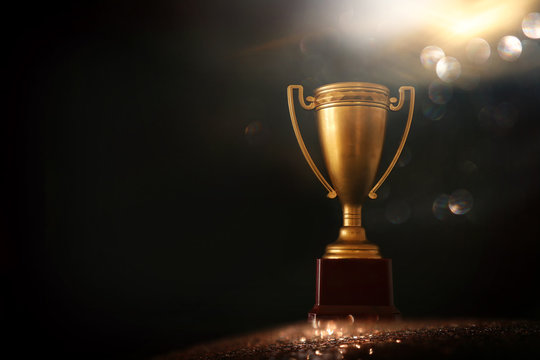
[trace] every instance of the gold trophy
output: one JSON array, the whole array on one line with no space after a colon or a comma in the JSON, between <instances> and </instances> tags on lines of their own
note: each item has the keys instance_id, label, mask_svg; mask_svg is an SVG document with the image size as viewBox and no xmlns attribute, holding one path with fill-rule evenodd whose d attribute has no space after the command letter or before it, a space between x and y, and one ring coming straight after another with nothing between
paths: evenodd
<instances>
[{"instance_id":1,"label":"gold trophy","mask_svg":"<svg viewBox=\"0 0 540 360\"><path fill-rule=\"evenodd\" d=\"M381 258L378 246L368 241L361 220L362 204L367 195L373 200L377 197L376 193L396 164L404 147L411 125L414 107L415 91L412 86L402 86L399 90L399 99L389 97L389 89L383 85L361 82L343 82L325 85L316 89L314 96L309 96L304 100L302 85L290 85L287 89L288 103L293 129L302 152L312 170L328 192L328 198L339 197L343 213L343 223L336 241L328 245L322 259L317 259L317 281L316 302L309 314L310 319L349 317L374 318L395 318L400 314L393 304L391 260ZM298 89L299 103L306 110L315 110L323 156L332 185L322 175L313 161L303 141L295 114L293 92ZM373 185L380 161L384 140L388 110L397 111L404 106L406 90L410 91L409 112L402 139L390 164L377 183Z\"/></svg>"}]
</instances>

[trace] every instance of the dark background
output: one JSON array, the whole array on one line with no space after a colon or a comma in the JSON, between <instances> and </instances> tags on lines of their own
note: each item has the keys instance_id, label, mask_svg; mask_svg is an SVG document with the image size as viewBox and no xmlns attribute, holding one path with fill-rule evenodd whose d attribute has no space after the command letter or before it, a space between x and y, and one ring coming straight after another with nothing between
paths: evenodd
<instances>
[{"instance_id":1,"label":"dark background","mask_svg":"<svg viewBox=\"0 0 540 360\"><path fill-rule=\"evenodd\" d=\"M315 86L342 80L384 80L360 54L357 68L344 61L347 52L317 43L300 50L302 35L326 27L309 17L310 1L248 1L206 2L184 1L120 2L22 4L5 9L5 108L2 118L2 202L0 222L0 250L2 289L2 320L10 334L8 340L23 356L52 354L58 357L145 358L200 342L304 319L314 300L315 260L336 237L340 223L339 202L324 198L326 194L303 159L290 126L285 93L287 84L302 83L309 95ZM381 199L366 202L364 219L369 238L380 246L384 256L393 259L395 302L405 317L485 317L538 318L540 183L540 81L538 67L518 72L520 60L503 76L482 79L472 91L456 88L441 120L431 121L422 112L428 102L427 83L399 78L387 84L395 95L400 84L411 84L417 87L417 106L405 159L381 190ZM465 188L475 197L472 211L463 216L446 214L442 221L433 216L432 205L437 195ZM383 165L389 163L406 119L404 111L390 115ZM322 165L312 116L299 111L304 137L317 163ZM505 101L513 107L511 122L497 121L496 108ZM411 213L401 225L390 223L392 210L406 208Z\"/></svg>"}]
</instances>

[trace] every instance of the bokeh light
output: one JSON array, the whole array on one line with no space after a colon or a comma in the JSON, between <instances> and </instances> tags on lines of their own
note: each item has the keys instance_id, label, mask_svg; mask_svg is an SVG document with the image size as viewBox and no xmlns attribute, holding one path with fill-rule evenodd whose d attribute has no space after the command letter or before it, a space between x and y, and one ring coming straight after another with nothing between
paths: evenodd
<instances>
[{"instance_id":1,"label":"bokeh light","mask_svg":"<svg viewBox=\"0 0 540 360\"><path fill-rule=\"evenodd\" d=\"M431 120L436 121L437 121L443 118L445 114L446 110L446 106L445 105L441 105L435 104L429 102L425 102L423 105L423 113L425 117Z\"/></svg>"},{"instance_id":2,"label":"bokeh light","mask_svg":"<svg viewBox=\"0 0 540 360\"><path fill-rule=\"evenodd\" d=\"M468 59L472 62L476 64L482 64L486 62L489 58L491 54L491 49L489 43L485 40L481 38L472 38L468 43L466 47L466 51Z\"/></svg>"},{"instance_id":3,"label":"bokeh light","mask_svg":"<svg viewBox=\"0 0 540 360\"><path fill-rule=\"evenodd\" d=\"M439 60L446 56L442 49L436 46L427 46L421 51L420 58L422 65L427 69L434 69Z\"/></svg>"},{"instance_id":4,"label":"bokeh light","mask_svg":"<svg viewBox=\"0 0 540 360\"><path fill-rule=\"evenodd\" d=\"M478 119L480 127L487 129L489 129L492 125L493 119L494 107L490 105L487 105L482 107L478 114Z\"/></svg>"},{"instance_id":5,"label":"bokeh light","mask_svg":"<svg viewBox=\"0 0 540 360\"><path fill-rule=\"evenodd\" d=\"M388 199L390 195L391 192L390 185L386 184L383 186L382 186L378 192L378 196L377 199L384 200Z\"/></svg>"},{"instance_id":6,"label":"bokeh light","mask_svg":"<svg viewBox=\"0 0 540 360\"><path fill-rule=\"evenodd\" d=\"M517 37L513 36L504 36L499 42L497 49L500 57L504 60L512 62L517 60L521 54L522 50L522 46L521 42Z\"/></svg>"},{"instance_id":7,"label":"bokeh light","mask_svg":"<svg viewBox=\"0 0 540 360\"><path fill-rule=\"evenodd\" d=\"M451 85L443 82L439 80L435 80L428 86L428 95L431 101L436 104L445 104L449 102L452 97L453 89Z\"/></svg>"},{"instance_id":8,"label":"bokeh light","mask_svg":"<svg viewBox=\"0 0 540 360\"><path fill-rule=\"evenodd\" d=\"M412 154L410 148L407 146L405 146L399 158L397 165L400 167L404 167L408 165L412 159Z\"/></svg>"},{"instance_id":9,"label":"bokeh light","mask_svg":"<svg viewBox=\"0 0 540 360\"><path fill-rule=\"evenodd\" d=\"M253 145L258 142L262 132L262 123L259 121L253 121L246 126L244 130L244 134L249 144Z\"/></svg>"},{"instance_id":10,"label":"bokeh light","mask_svg":"<svg viewBox=\"0 0 540 360\"><path fill-rule=\"evenodd\" d=\"M468 213L472 209L474 201L472 194L468 191L464 189L460 189L453 192L450 196L448 200L448 207L453 214L458 215L462 215Z\"/></svg>"},{"instance_id":11,"label":"bokeh light","mask_svg":"<svg viewBox=\"0 0 540 360\"><path fill-rule=\"evenodd\" d=\"M493 116L495 121L497 125L503 128L509 128L513 127L517 120L518 116L518 112L515 106L508 102L503 102L496 106Z\"/></svg>"},{"instance_id":12,"label":"bokeh light","mask_svg":"<svg viewBox=\"0 0 540 360\"><path fill-rule=\"evenodd\" d=\"M450 211L448 205L449 199L449 195L447 194L439 194L434 201L432 206L432 210L433 214L437 219L442 220L446 219L450 214Z\"/></svg>"},{"instance_id":13,"label":"bokeh light","mask_svg":"<svg viewBox=\"0 0 540 360\"><path fill-rule=\"evenodd\" d=\"M461 65L459 61L454 57L446 56L441 59L437 62L436 69L436 73L440 79L446 82L452 82L458 79L461 74Z\"/></svg>"},{"instance_id":14,"label":"bokeh light","mask_svg":"<svg viewBox=\"0 0 540 360\"><path fill-rule=\"evenodd\" d=\"M467 160L459 164L459 167L462 172L466 174L471 174L475 173L478 169L477 165L472 161L471 160Z\"/></svg>"},{"instance_id":15,"label":"bokeh light","mask_svg":"<svg viewBox=\"0 0 540 360\"><path fill-rule=\"evenodd\" d=\"M526 15L522 22L522 29L524 34L528 37L532 39L540 39L540 13L534 12Z\"/></svg>"},{"instance_id":16,"label":"bokeh light","mask_svg":"<svg viewBox=\"0 0 540 360\"><path fill-rule=\"evenodd\" d=\"M385 215L388 221L393 224L401 224L406 222L410 218L411 214L411 209L407 203L403 201L393 201L386 206Z\"/></svg>"}]
</instances>

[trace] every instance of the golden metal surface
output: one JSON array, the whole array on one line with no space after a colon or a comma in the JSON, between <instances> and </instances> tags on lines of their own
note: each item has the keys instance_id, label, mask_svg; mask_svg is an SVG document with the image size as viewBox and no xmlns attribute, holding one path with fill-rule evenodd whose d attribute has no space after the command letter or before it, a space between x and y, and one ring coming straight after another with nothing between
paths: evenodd
<instances>
[{"instance_id":1,"label":"golden metal surface","mask_svg":"<svg viewBox=\"0 0 540 360\"><path fill-rule=\"evenodd\" d=\"M414 106L414 87L404 86L399 89L400 97L397 105L392 105L398 100L394 98L389 99L389 90L384 86L376 84L359 82L343 82L323 86L315 90L315 96L305 98L310 104L304 102L303 89L302 85L290 85L287 89L289 109L294 132L302 152L311 168L328 192L329 198L339 197L343 212L343 223L337 240L327 246L324 258L381 258L378 246L368 241L361 220L362 201L368 196L373 199L377 197L375 193L385 180L397 162L405 144L411 125ZM380 161L384 140L388 110L397 111L404 105L405 90L409 90L411 95L408 119L400 144L392 161L376 185L372 188ZM312 160L302 138L295 115L293 93L294 89L298 89L300 105L307 110L315 109L317 118L320 141L327 170L333 186L328 183Z\"/></svg>"},{"instance_id":2,"label":"golden metal surface","mask_svg":"<svg viewBox=\"0 0 540 360\"><path fill-rule=\"evenodd\" d=\"M316 176L328 191L327 197L334 198L338 195L320 172L310 156L308 151L306 147L300 132L295 113L293 95L293 90L298 88L299 96L299 101L301 105L304 109L309 110L313 109L315 106L314 97L308 97L307 100L312 102L312 103L308 105L304 102L303 91L303 87L300 85L290 85L287 89L289 111L294 132L301 150L306 160Z\"/></svg>"},{"instance_id":3,"label":"golden metal surface","mask_svg":"<svg viewBox=\"0 0 540 360\"><path fill-rule=\"evenodd\" d=\"M399 159L407 139L410 128L412 121L414 107L415 97L415 91L414 87L410 86L402 86L399 90L400 96L398 104L395 106L391 104L389 109L393 111L398 111L403 107L405 95L404 94L405 90L409 90L411 95L409 102L409 112L407 121L402 138L395 155L388 168L381 177L381 178L369 193L368 195L372 200L377 198L376 192L380 187L386 179L392 170ZM392 103L398 100L392 97L390 100Z\"/></svg>"}]
</instances>

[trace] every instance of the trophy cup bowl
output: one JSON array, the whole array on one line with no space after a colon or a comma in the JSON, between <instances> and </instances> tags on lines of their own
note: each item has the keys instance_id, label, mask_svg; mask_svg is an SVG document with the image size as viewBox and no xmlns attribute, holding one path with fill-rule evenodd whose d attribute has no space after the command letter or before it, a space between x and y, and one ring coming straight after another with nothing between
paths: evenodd
<instances>
[{"instance_id":1,"label":"trophy cup bowl","mask_svg":"<svg viewBox=\"0 0 540 360\"><path fill-rule=\"evenodd\" d=\"M399 100L389 97L389 89L383 85L361 82L342 82L330 84L317 88L314 95L306 98L309 103L305 103L302 85L290 85L287 90L289 109L294 132L303 155L317 177L328 191L328 198L338 197L342 206L343 222L337 240L327 246L323 258L317 260L317 280L316 303L310 314L311 319L330 317L355 316L365 318L395 318L399 313L393 304L391 269L391 260L381 258L378 246L368 241L361 221L362 203L368 197L375 199L377 191L397 163L406 141L411 125L414 106L414 87L402 86L399 90ZM299 102L305 110L315 109L323 157L332 185L324 178L311 158L302 138L295 113L293 96L294 88L298 90ZM404 103L406 89L411 93L409 113L402 139L390 164L377 183L373 185L380 162L384 141L388 110L399 111Z\"/></svg>"}]
</instances>

